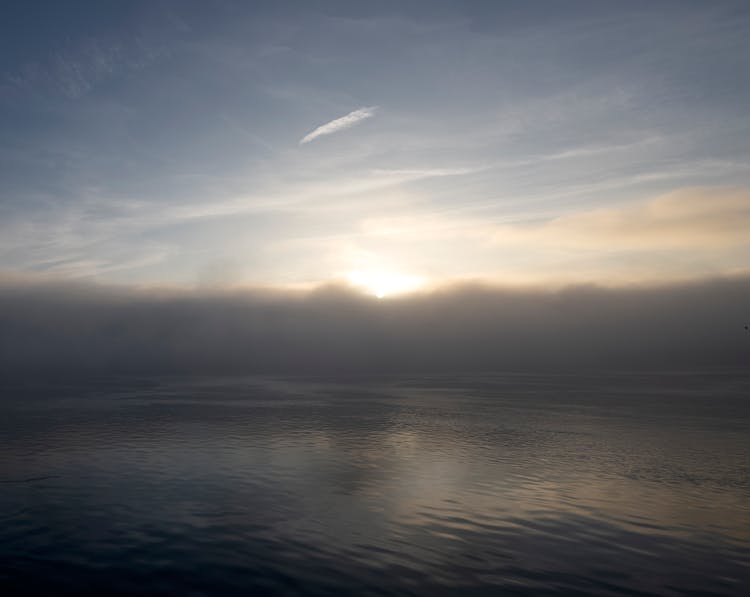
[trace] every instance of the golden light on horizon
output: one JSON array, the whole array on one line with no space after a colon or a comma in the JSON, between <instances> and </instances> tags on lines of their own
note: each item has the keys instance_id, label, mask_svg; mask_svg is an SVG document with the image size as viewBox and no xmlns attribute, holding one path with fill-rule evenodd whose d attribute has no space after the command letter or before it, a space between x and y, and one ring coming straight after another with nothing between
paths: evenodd
<instances>
[{"instance_id":1,"label":"golden light on horizon","mask_svg":"<svg viewBox=\"0 0 750 597\"><path fill-rule=\"evenodd\" d=\"M417 290L423 286L424 282L423 278L389 271L377 270L357 270L347 274L347 278L349 283L364 290L368 293L380 299L396 295L403 294Z\"/></svg>"}]
</instances>

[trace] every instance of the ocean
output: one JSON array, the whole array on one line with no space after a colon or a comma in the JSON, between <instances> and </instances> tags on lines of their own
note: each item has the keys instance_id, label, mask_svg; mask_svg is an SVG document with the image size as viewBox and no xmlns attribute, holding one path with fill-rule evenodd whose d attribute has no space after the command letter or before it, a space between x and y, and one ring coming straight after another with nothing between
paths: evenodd
<instances>
[{"instance_id":1,"label":"ocean","mask_svg":"<svg viewBox=\"0 0 750 597\"><path fill-rule=\"evenodd\" d=\"M3 385L0 410L0 594L309 595L495 595L744 595L750 593L750 375L734 372L563 375L514 374L321 378L248 377L216 378L138 377L16 382Z\"/></svg>"}]
</instances>

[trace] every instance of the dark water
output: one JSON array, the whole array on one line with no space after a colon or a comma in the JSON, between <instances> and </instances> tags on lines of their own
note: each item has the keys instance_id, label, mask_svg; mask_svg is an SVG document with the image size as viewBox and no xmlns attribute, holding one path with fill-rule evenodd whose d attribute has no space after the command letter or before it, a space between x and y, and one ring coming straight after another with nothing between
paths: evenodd
<instances>
[{"instance_id":1,"label":"dark water","mask_svg":"<svg viewBox=\"0 0 750 597\"><path fill-rule=\"evenodd\" d=\"M337 383L322 379L144 379L4 387L0 412L0 593L48 594L374 594L750 594L750 376L717 374L566 377L507 376L352 379Z\"/></svg>"}]
</instances>

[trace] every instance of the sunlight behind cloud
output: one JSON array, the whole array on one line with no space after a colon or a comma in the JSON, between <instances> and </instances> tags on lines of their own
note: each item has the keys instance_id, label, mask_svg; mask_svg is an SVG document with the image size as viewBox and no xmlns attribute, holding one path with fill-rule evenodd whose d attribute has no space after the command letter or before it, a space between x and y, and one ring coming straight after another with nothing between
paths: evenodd
<instances>
[{"instance_id":1,"label":"sunlight behind cloud","mask_svg":"<svg viewBox=\"0 0 750 597\"><path fill-rule=\"evenodd\" d=\"M420 289L424 284L424 279L420 277L405 275L393 272L381 271L367 271L357 270L347 274L347 279L351 284L364 290L380 299L391 296L410 292Z\"/></svg>"}]
</instances>

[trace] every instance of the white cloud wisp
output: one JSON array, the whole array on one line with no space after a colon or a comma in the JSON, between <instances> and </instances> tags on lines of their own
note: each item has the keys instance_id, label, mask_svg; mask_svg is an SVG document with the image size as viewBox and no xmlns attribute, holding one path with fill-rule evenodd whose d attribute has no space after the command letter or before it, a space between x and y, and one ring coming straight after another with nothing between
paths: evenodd
<instances>
[{"instance_id":1,"label":"white cloud wisp","mask_svg":"<svg viewBox=\"0 0 750 597\"><path fill-rule=\"evenodd\" d=\"M310 142L321 136L332 134L351 127L368 118L374 116L377 109L376 106L360 108L318 127L306 135L300 140L299 144L302 145Z\"/></svg>"}]
</instances>

